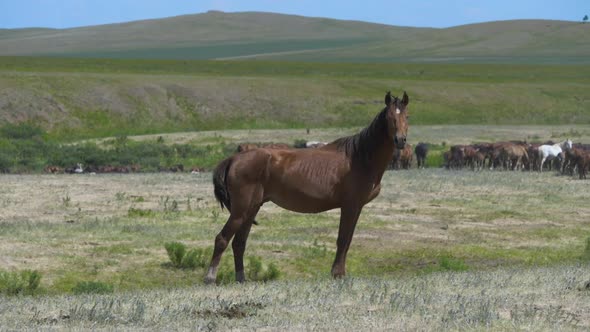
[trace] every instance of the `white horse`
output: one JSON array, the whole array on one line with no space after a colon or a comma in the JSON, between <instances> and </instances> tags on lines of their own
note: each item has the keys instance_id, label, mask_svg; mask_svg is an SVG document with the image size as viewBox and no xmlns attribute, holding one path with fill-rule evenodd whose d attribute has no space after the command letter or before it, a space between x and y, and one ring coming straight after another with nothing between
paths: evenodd
<instances>
[{"instance_id":1,"label":"white horse","mask_svg":"<svg viewBox=\"0 0 590 332\"><path fill-rule=\"evenodd\" d=\"M539 154L539 158L541 161L539 167L539 171L542 172L543 166L545 161L547 160L551 161L555 158L563 158L559 155L565 150L566 151L571 149L573 145L572 140L568 139L563 142L552 145L541 145L538 149Z\"/></svg>"},{"instance_id":2,"label":"white horse","mask_svg":"<svg viewBox=\"0 0 590 332\"><path fill-rule=\"evenodd\" d=\"M74 173L80 174L84 172L84 170L81 163L77 163L77 167L74 169Z\"/></svg>"}]
</instances>

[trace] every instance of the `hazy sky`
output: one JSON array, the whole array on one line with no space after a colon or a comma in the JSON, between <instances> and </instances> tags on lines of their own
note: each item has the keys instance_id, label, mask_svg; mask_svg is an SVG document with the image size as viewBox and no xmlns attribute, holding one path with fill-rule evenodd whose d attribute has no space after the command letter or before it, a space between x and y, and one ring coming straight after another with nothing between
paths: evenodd
<instances>
[{"instance_id":1,"label":"hazy sky","mask_svg":"<svg viewBox=\"0 0 590 332\"><path fill-rule=\"evenodd\" d=\"M395 25L429 27L446 27L495 20L522 19L548 19L580 21L586 14L590 15L590 0L449 0L445 1L425 0L392 0L388 1L358 0L214 0L207 1L193 0L0 0L0 28L41 27L61 28L112 23L151 18L157 18L205 12L209 10L220 10L229 12L244 11L262 11L341 19L357 20Z\"/></svg>"}]
</instances>

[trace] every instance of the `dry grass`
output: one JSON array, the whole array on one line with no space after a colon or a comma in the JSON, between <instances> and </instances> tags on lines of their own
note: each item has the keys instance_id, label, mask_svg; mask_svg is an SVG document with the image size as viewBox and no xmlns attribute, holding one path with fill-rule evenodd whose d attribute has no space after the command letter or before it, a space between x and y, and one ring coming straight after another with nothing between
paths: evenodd
<instances>
[{"instance_id":1,"label":"dry grass","mask_svg":"<svg viewBox=\"0 0 590 332\"><path fill-rule=\"evenodd\" d=\"M165 289L112 295L5 298L0 303L0 321L4 329L75 329L224 330L424 330L432 331L449 330L528 330L543 331L566 330L587 330L590 326L590 311L589 290L583 286L590 272L587 265L525 269L501 269L490 272L448 272L416 277L348 279L334 281L329 279L286 281L218 287L199 286L183 289Z\"/></svg>"}]
</instances>

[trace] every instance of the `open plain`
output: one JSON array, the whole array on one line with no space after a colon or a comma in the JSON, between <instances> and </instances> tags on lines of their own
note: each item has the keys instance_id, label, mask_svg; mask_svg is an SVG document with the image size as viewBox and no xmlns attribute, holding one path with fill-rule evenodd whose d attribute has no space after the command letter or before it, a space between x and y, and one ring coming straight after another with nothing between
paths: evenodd
<instances>
[{"instance_id":1,"label":"open plain","mask_svg":"<svg viewBox=\"0 0 590 332\"><path fill-rule=\"evenodd\" d=\"M549 172L455 171L432 169L385 172L382 194L363 209L349 255L347 279L333 281L328 277L337 235L338 211L318 214L295 214L267 202L259 214L245 255L259 257L264 265L275 264L281 273L278 281L206 287L202 284L204 268L178 269L170 266L164 244L175 240L190 248L208 249L228 216L213 199L210 173L193 174L177 173L46 175L3 175L0 179L0 265L13 270L33 269L42 273L41 296L4 298L0 307L0 325L9 328L69 327L106 328L117 326L157 328L213 328L370 329L375 327L411 329L421 327L462 329L475 328L573 329L590 327L587 286L590 249L590 216L588 182ZM81 281L96 281L113 286L113 295L66 295ZM231 251L227 251L222 264L222 274L233 271ZM312 311L317 319L307 320Z\"/></svg>"}]
</instances>

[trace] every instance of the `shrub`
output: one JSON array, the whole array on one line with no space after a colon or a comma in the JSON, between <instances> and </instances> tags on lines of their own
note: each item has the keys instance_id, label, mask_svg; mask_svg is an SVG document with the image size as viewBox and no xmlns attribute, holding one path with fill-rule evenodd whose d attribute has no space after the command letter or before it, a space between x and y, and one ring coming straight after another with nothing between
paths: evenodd
<instances>
[{"instance_id":1,"label":"shrub","mask_svg":"<svg viewBox=\"0 0 590 332\"><path fill-rule=\"evenodd\" d=\"M268 268L265 274L265 279L262 281L274 280L278 279L280 276L280 271L277 266L273 263L268 264Z\"/></svg>"},{"instance_id":2,"label":"shrub","mask_svg":"<svg viewBox=\"0 0 590 332\"><path fill-rule=\"evenodd\" d=\"M72 292L75 294L108 294L113 293L113 285L106 283L95 281L83 281L78 283L73 287Z\"/></svg>"},{"instance_id":3,"label":"shrub","mask_svg":"<svg viewBox=\"0 0 590 332\"><path fill-rule=\"evenodd\" d=\"M199 249L192 249L187 252L183 258L181 263L181 267L194 269L195 268L204 268L208 265L208 260L212 254L210 250L197 248Z\"/></svg>"},{"instance_id":4,"label":"shrub","mask_svg":"<svg viewBox=\"0 0 590 332\"><path fill-rule=\"evenodd\" d=\"M131 218L138 217L153 217L155 216L155 212L153 210L136 208L131 207L128 210L127 216Z\"/></svg>"},{"instance_id":5,"label":"shrub","mask_svg":"<svg viewBox=\"0 0 590 332\"><path fill-rule=\"evenodd\" d=\"M40 285L41 273L37 271L25 270L20 272L16 271L14 272L0 271L0 294L11 295L31 295L35 293Z\"/></svg>"},{"instance_id":6,"label":"shrub","mask_svg":"<svg viewBox=\"0 0 590 332\"><path fill-rule=\"evenodd\" d=\"M173 267L180 268L192 269L199 268L203 268L207 266L208 260L211 253L210 250L200 248L187 250L185 245L181 243L177 242L170 242L165 244L165 248L167 252Z\"/></svg>"},{"instance_id":7,"label":"shrub","mask_svg":"<svg viewBox=\"0 0 590 332\"><path fill-rule=\"evenodd\" d=\"M167 252L168 256L174 267L181 267L182 261L185 255L186 251L186 246L183 244L179 242L170 242L165 244L165 248Z\"/></svg>"}]
</instances>

